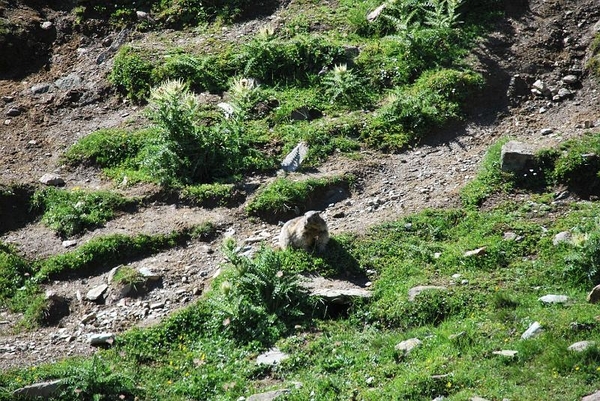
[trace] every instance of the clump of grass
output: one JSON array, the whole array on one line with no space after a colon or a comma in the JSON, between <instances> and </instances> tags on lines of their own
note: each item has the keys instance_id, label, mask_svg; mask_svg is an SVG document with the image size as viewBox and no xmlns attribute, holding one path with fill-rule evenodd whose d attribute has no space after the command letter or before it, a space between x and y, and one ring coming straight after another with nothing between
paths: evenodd
<instances>
[{"instance_id":1,"label":"clump of grass","mask_svg":"<svg viewBox=\"0 0 600 401\"><path fill-rule=\"evenodd\" d=\"M43 211L42 222L54 230L62 237L69 237L80 233L86 230L98 227L114 217L116 211L122 210L135 204L135 200L129 200L118 194L108 191L90 191L78 189L68 190L53 188L48 188L35 193L32 199L32 206Z\"/></svg>"},{"instance_id":2,"label":"clump of grass","mask_svg":"<svg viewBox=\"0 0 600 401\"><path fill-rule=\"evenodd\" d=\"M109 268L124 261L143 256L154 254L161 250L171 248L185 241L190 234L186 231L151 236L142 234L132 237L119 234L110 235L92 239L71 252L53 256L36 263L35 280L44 281L50 278L70 273L81 274L100 268Z\"/></svg>"},{"instance_id":3,"label":"clump of grass","mask_svg":"<svg viewBox=\"0 0 600 401\"><path fill-rule=\"evenodd\" d=\"M22 287L26 283L27 277L31 275L33 272L31 264L23 257L19 255L15 247L0 242L0 304L5 304L7 300L13 297L18 289Z\"/></svg>"},{"instance_id":4,"label":"clump of grass","mask_svg":"<svg viewBox=\"0 0 600 401\"><path fill-rule=\"evenodd\" d=\"M247 214L259 216L270 219L275 219L293 214L298 214L307 210L314 204L318 202L317 196L328 188L341 185L346 186L351 182L352 176L341 176L337 177L316 179L309 179L301 181L293 181L287 178L278 178L266 187L259 191L246 207Z\"/></svg>"},{"instance_id":5,"label":"clump of grass","mask_svg":"<svg viewBox=\"0 0 600 401\"><path fill-rule=\"evenodd\" d=\"M500 168L502 146L509 140L507 139L502 139L491 146L486 153L483 159L477 175L474 180L470 181L461 191L461 199L464 206L479 206L491 195L497 192L510 189L511 187L510 181L506 177L506 173L503 173Z\"/></svg>"},{"instance_id":6,"label":"clump of grass","mask_svg":"<svg viewBox=\"0 0 600 401\"><path fill-rule=\"evenodd\" d=\"M154 83L153 71L154 67L152 63L143 55L138 51L128 46L124 46L119 51L115 57L113 68L109 76L109 80L132 101L139 103L145 101L150 94L150 90Z\"/></svg>"},{"instance_id":7,"label":"clump of grass","mask_svg":"<svg viewBox=\"0 0 600 401\"><path fill-rule=\"evenodd\" d=\"M229 206L239 203L243 196L235 184L215 183L211 184L206 184L185 186L181 192L181 198L185 201L197 205L205 207L224 206Z\"/></svg>"}]
</instances>

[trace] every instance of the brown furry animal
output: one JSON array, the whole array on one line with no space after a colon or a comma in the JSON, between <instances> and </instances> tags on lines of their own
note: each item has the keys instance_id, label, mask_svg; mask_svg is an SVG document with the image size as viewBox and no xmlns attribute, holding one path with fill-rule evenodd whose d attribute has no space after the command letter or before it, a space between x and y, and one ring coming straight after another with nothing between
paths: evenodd
<instances>
[{"instance_id":1,"label":"brown furry animal","mask_svg":"<svg viewBox=\"0 0 600 401\"><path fill-rule=\"evenodd\" d=\"M279 238L279 245L283 250L289 247L305 249L306 251L310 251L316 247L320 251L324 250L329 240L329 234L326 222L322 218L317 211L308 211L302 216L287 221L282 228Z\"/></svg>"}]
</instances>

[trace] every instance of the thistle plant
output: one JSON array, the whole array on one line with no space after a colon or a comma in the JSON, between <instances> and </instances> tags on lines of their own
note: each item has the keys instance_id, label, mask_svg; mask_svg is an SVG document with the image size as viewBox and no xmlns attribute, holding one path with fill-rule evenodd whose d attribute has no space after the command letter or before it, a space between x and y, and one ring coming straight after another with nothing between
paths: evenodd
<instances>
[{"instance_id":1,"label":"thistle plant","mask_svg":"<svg viewBox=\"0 0 600 401\"><path fill-rule=\"evenodd\" d=\"M369 100L362 81L352 70L348 68L346 64L334 65L334 69L325 75L322 82L325 87L325 93L328 98L330 103L337 103L349 106L359 106L363 105Z\"/></svg>"},{"instance_id":2,"label":"thistle plant","mask_svg":"<svg viewBox=\"0 0 600 401\"><path fill-rule=\"evenodd\" d=\"M259 91L259 85L255 79L251 78L237 78L233 80L229 90L229 94L234 111L234 116L240 120L243 120L258 101L260 96Z\"/></svg>"}]
</instances>

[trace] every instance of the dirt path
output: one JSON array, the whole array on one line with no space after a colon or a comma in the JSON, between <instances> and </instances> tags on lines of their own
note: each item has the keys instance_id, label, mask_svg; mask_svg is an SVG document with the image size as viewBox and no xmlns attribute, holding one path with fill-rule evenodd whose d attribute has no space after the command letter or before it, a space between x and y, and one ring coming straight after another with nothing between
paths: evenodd
<instances>
[{"instance_id":1,"label":"dirt path","mask_svg":"<svg viewBox=\"0 0 600 401\"><path fill-rule=\"evenodd\" d=\"M459 190L475 176L483 156L491 144L505 135L543 147L553 146L566 139L583 134L590 125L600 126L599 84L583 73L587 47L593 35L593 27L600 19L600 7L595 0L553 1L533 0L528 11L519 10L478 46L472 58L490 84L481 97L475 99L467 124L434 135L418 148L400 154L386 155L366 150L358 161L335 155L311 174L324 175L358 172L359 184L350 197L330 206L324 214L334 236L344 232L365 233L370 226L427 208L443 208L460 206ZM141 298L129 298L113 304L97 305L81 299L91 289L107 281L107 272L82 279L50 283L46 289L70 300L70 313L58 325L15 335L12 329L20 317L0 308L0 365L2 369L54 361L67 356L93 353L88 336L101 331L119 332L135 325L149 325L198 298L207 279L214 274L222 260L219 248L223 236L232 236L241 243L258 234L271 243L278 233L278 226L246 218L242 206L232 209L220 208L209 210L193 207L155 203L123 215L77 240L77 246L96 236L112 233L164 233L209 220L219 226L219 237L211 243L192 241L185 246L131 263L132 267L145 267L161 275L161 285ZM93 171L82 169L68 171L60 167L60 154L80 137L100 128L139 123L140 110L128 104L121 104L111 94L106 79L112 56L107 45L119 39L118 33L112 33L104 40L79 37L62 38L50 57L48 68L23 79L0 81L0 104L5 112L17 105L22 112L18 116L6 118L1 126L0 163L2 184L18 183L35 184L44 173L56 171L65 176L67 187L104 188L112 185ZM66 251L62 241L38 222L1 235L0 241L14 243L26 256L40 258ZM554 101L531 93L534 81L541 80L551 87L566 87L560 80L568 75L575 75L578 83L568 87L573 93L563 99ZM69 102L69 91L58 88L39 93L31 91L36 85L55 82L70 75L79 77L78 95L90 101L85 104ZM240 26L244 34L260 27L259 21ZM128 40L150 40L134 33ZM64 16L54 15L56 25ZM551 129L552 133L543 135L541 129ZM97 62L104 53L104 62ZM231 28L226 34L236 34Z\"/></svg>"}]
</instances>

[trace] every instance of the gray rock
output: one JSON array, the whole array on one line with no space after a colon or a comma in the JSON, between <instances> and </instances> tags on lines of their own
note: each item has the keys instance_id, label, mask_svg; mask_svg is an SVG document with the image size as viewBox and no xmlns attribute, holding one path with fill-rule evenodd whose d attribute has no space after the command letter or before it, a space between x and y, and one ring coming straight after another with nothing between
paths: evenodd
<instances>
[{"instance_id":1,"label":"gray rock","mask_svg":"<svg viewBox=\"0 0 600 401\"><path fill-rule=\"evenodd\" d=\"M31 92L34 94L40 94L45 93L49 91L51 85L48 83L40 83L31 87Z\"/></svg>"},{"instance_id":2,"label":"gray rock","mask_svg":"<svg viewBox=\"0 0 600 401\"><path fill-rule=\"evenodd\" d=\"M564 99L569 97L573 95L573 92L570 90L566 88L560 88L556 96L560 99Z\"/></svg>"},{"instance_id":3,"label":"gray rock","mask_svg":"<svg viewBox=\"0 0 600 401\"><path fill-rule=\"evenodd\" d=\"M61 186L65 185L65 182L63 178L56 174L50 173L46 173L39 180L42 184L50 186Z\"/></svg>"},{"instance_id":4,"label":"gray rock","mask_svg":"<svg viewBox=\"0 0 600 401\"><path fill-rule=\"evenodd\" d=\"M555 235L553 239L553 245L557 246L558 244L562 243L566 243L570 242L572 238L572 234L568 231L564 231Z\"/></svg>"},{"instance_id":5,"label":"gray rock","mask_svg":"<svg viewBox=\"0 0 600 401\"><path fill-rule=\"evenodd\" d=\"M372 22L376 21L386 7L388 3L383 3L368 14L366 18L368 22Z\"/></svg>"},{"instance_id":6,"label":"gray rock","mask_svg":"<svg viewBox=\"0 0 600 401\"><path fill-rule=\"evenodd\" d=\"M33 398L42 397L47 398L51 396L59 390L62 380L53 380L34 384L18 389L13 392L13 395L26 398Z\"/></svg>"},{"instance_id":7,"label":"gray rock","mask_svg":"<svg viewBox=\"0 0 600 401\"><path fill-rule=\"evenodd\" d=\"M21 113L21 109L17 107L10 107L8 111L6 113L7 116L11 117L15 117L20 115Z\"/></svg>"},{"instance_id":8,"label":"gray rock","mask_svg":"<svg viewBox=\"0 0 600 401\"><path fill-rule=\"evenodd\" d=\"M287 172L291 172L295 171L299 169L304 159L308 153L309 147L305 142L300 142L284 159L281 164L282 169Z\"/></svg>"},{"instance_id":9,"label":"gray rock","mask_svg":"<svg viewBox=\"0 0 600 401\"><path fill-rule=\"evenodd\" d=\"M161 276L160 274L154 272L154 271L147 267L140 267L138 271L141 275L143 277L147 280L155 281L160 280Z\"/></svg>"},{"instance_id":10,"label":"gray rock","mask_svg":"<svg viewBox=\"0 0 600 401\"><path fill-rule=\"evenodd\" d=\"M80 76L74 73L72 73L64 77L59 79L55 81L55 85L60 89L66 90L71 89L78 87L80 87L82 83L82 80Z\"/></svg>"},{"instance_id":11,"label":"gray rock","mask_svg":"<svg viewBox=\"0 0 600 401\"><path fill-rule=\"evenodd\" d=\"M276 365L284 360L289 358L289 356L281 351L277 348L273 348L268 351L262 354L257 357L256 362L259 365L263 364L268 365Z\"/></svg>"},{"instance_id":12,"label":"gray rock","mask_svg":"<svg viewBox=\"0 0 600 401\"><path fill-rule=\"evenodd\" d=\"M533 337L537 335L543 331L541 324L539 322L535 321L529 327L521 336L522 339L528 339Z\"/></svg>"},{"instance_id":13,"label":"gray rock","mask_svg":"<svg viewBox=\"0 0 600 401\"><path fill-rule=\"evenodd\" d=\"M408 300L411 302L415 301L416 297L420 294L426 291L447 291L447 288L443 286L418 286L411 288L408 293Z\"/></svg>"},{"instance_id":14,"label":"gray rock","mask_svg":"<svg viewBox=\"0 0 600 401\"><path fill-rule=\"evenodd\" d=\"M76 240L66 240L62 242L62 246L66 248L72 247L78 244Z\"/></svg>"},{"instance_id":15,"label":"gray rock","mask_svg":"<svg viewBox=\"0 0 600 401\"><path fill-rule=\"evenodd\" d=\"M596 392L585 396L580 400L583 401L600 401L600 391L598 391Z\"/></svg>"},{"instance_id":16,"label":"gray rock","mask_svg":"<svg viewBox=\"0 0 600 401\"><path fill-rule=\"evenodd\" d=\"M509 172L520 172L526 169L530 164L534 162L534 150L532 146L521 142L514 141L510 141L503 145L501 152L501 170Z\"/></svg>"},{"instance_id":17,"label":"gray rock","mask_svg":"<svg viewBox=\"0 0 600 401\"><path fill-rule=\"evenodd\" d=\"M515 357L518 353L518 351L514 350L501 350L499 351L493 351L492 354L501 356L510 357Z\"/></svg>"},{"instance_id":18,"label":"gray rock","mask_svg":"<svg viewBox=\"0 0 600 401\"><path fill-rule=\"evenodd\" d=\"M563 82L566 84L571 85L575 84L579 81L576 75L569 74L562 78L562 82Z\"/></svg>"},{"instance_id":19,"label":"gray rock","mask_svg":"<svg viewBox=\"0 0 600 401\"><path fill-rule=\"evenodd\" d=\"M564 295L555 295L549 294L551 295L546 295L537 299L541 302L545 304L563 304L567 302L568 301L568 297Z\"/></svg>"},{"instance_id":20,"label":"gray rock","mask_svg":"<svg viewBox=\"0 0 600 401\"><path fill-rule=\"evenodd\" d=\"M600 302L600 284L596 286L595 286L588 295L587 297L587 301L590 303L594 304Z\"/></svg>"},{"instance_id":21,"label":"gray rock","mask_svg":"<svg viewBox=\"0 0 600 401\"><path fill-rule=\"evenodd\" d=\"M578 352L582 352L589 348L590 348L596 345L597 344L593 341L582 341L574 343L567 348L570 351Z\"/></svg>"},{"instance_id":22,"label":"gray rock","mask_svg":"<svg viewBox=\"0 0 600 401\"><path fill-rule=\"evenodd\" d=\"M469 398L469 401L488 401L490 400L480 397L476 396Z\"/></svg>"},{"instance_id":23,"label":"gray rock","mask_svg":"<svg viewBox=\"0 0 600 401\"><path fill-rule=\"evenodd\" d=\"M404 355L408 354L414 349L422 344L422 343L423 342L416 338L412 338L401 342L395 346L395 350L400 352Z\"/></svg>"},{"instance_id":24,"label":"gray rock","mask_svg":"<svg viewBox=\"0 0 600 401\"><path fill-rule=\"evenodd\" d=\"M269 401L274 400L281 396L289 393L291 391L288 389L282 389L278 390L274 390L258 394L253 395L247 398L246 401Z\"/></svg>"},{"instance_id":25,"label":"gray rock","mask_svg":"<svg viewBox=\"0 0 600 401\"><path fill-rule=\"evenodd\" d=\"M372 294L370 291L360 288L348 288L344 289L326 288L313 288L310 293L311 296L317 296L323 298L325 302L335 304L344 305L352 303L352 299L363 298L370 298Z\"/></svg>"},{"instance_id":26,"label":"gray rock","mask_svg":"<svg viewBox=\"0 0 600 401\"><path fill-rule=\"evenodd\" d=\"M89 340L91 346L103 346L112 345L115 339L115 335L112 333L101 333L97 334L94 334L90 335Z\"/></svg>"},{"instance_id":27,"label":"gray rock","mask_svg":"<svg viewBox=\"0 0 600 401\"><path fill-rule=\"evenodd\" d=\"M53 23L50 21L45 21L40 25L43 30L49 30L53 27Z\"/></svg>"},{"instance_id":28,"label":"gray rock","mask_svg":"<svg viewBox=\"0 0 600 401\"><path fill-rule=\"evenodd\" d=\"M480 256L485 254L486 252L486 247L482 247L469 251L465 252L463 256L465 257Z\"/></svg>"},{"instance_id":29,"label":"gray rock","mask_svg":"<svg viewBox=\"0 0 600 401\"><path fill-rule=\"evenodd\" d=\"M540 132L541 135L546 136L552 134L554 132L553 129L549 128L545 128L540 131Z\"/></svg>"},{"instance_id":30,"label":"gray rock","mask_svg":"<svg viewBox=\"0 0 600 401\"><path fill-rule=\"evenodd\" d=\"M540 80L536 80L532 86L533 90L534 90L538 91L541 95L548 96L552 93L551 92L547 85L542 81Z\"/></svg>"},{"instance_id":31,"label":"gray rock","mask_svg":"<svg viewBox=\"0 0 600 401\"><path fill-rule=\"evenodd\" d=\"M95 302L101 301L104 294L108 288L108 284L102 284L88 291L86 295L86 299L90 301Z\"/></svg>"}]
</instances>

